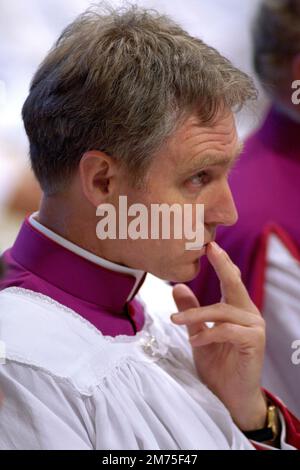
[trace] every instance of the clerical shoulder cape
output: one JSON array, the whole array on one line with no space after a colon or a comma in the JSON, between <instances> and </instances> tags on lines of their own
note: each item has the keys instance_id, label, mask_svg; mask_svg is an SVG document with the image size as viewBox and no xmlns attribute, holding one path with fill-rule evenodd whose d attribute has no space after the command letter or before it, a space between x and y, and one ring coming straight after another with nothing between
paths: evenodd
<instances>
[{"instance_id":1,"label":"clerical shoulder cape","mask_svg":"<svg viewBox=\"0 0 300 470\"><path fill-rule=\"evenodd\" d=\"M161 281L151 277L152 287L150 291L143 286L139 294L144 304L146 319L144 328L134 336L120 335L115 337L105 336L89 322L73 311L46 296L16 287L6 289L0 293L1 337L6 346L6 363L0 367L0 382L6 399L0 411L0 449L240 449L254 449L251 444L234 424L228 411L218 399L199 379L196 373L185 327L172 326L168 315L176 309L171 300L171 288ZM159 307L161 295L167 295L170 300L169 307L163 312ZM283 432L282 448L292 448L284 441L286 436ZM153 287L157 293L157 299L152 298Z\"/></svg>"},{"instance_id":2,"label":"clerical shoulder cape","mask_svg":"<svg viewBox=\"0 0 300 470\"><path fill-rule=\"evenodd\" d=\"M105 336L90 323L73 311L46 296L16 287L11 287L0 292L1 338L6 346L6 363L0 367L0 382L6 399L0 411L0 449L236 449L253 449L251 444L234 424L228 411L218 399L197 377L185 328L172 325L168 315L158 315L154 306L150 312L145 303L146 324L144 328L134 336L120 335L115 337ZM171 297L171 288L157 280L161 292L161 287Z\"/></svg>"}]
</instances>

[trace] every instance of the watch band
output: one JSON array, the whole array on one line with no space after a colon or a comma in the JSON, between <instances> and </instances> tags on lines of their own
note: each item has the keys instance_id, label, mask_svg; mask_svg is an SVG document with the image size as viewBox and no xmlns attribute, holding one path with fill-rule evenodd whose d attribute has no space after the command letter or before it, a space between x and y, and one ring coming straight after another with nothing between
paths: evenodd
<instances>
[{"instance_id":1,"label":"watch band","mask_svg":"<svg viewBox=\"0 0 300 470\"><path fill-rule=\"evenodd\" d=\"M257 430L243 432L246 437L250 440L261 442L271 441L274 439L274 435L272 429L268 427Z\"/></svg>"},{"instance_id":2,"label":"watch band","mask_svg":"<svg viewBox=\"0 0 300 470\"><path fill-rule=\"evenodd\" d=\"M272 402L268 401L267 415L266 420L266 426L260 429L243 432L248 439L253 440L259 442L267 442L271 444L276 442L279 436L280 427L279 424L278 412L276 406Z\"/></svg>"}]
</instances>

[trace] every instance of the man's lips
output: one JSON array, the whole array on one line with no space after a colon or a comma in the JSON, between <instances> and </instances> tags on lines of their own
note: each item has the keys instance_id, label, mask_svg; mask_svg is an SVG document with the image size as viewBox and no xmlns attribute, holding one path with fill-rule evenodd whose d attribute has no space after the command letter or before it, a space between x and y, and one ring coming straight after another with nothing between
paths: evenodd
<instances>
[{"instance_id":1,"label":"man's lips","mask_svg":"<svg viewBox=\"0 0 300 470\"><path fill-rule=\"evenodd\" d=\"M206 252L206 250L209 243L205 243L207 244L204 244L202 250L200 251L204 251L205 254Z\"/></svg>"},{"instance_id":2,"label":"man's lips","mask_svg":"<svg viewBox=\"0 0 300 470\"><path fill-rule=\"evenodd\" d=\"M206 242L198 252L197 250L197 258L196 256L195 261L198 261L199 259L200 258L206 254L206 250L209 243L208 241L207 244Z\"/></svg>"},{"instance_id":3,"label":"man's lips","mask_svg":"<svg viewBox=\"0 0 300 470\"><path fill-rule=\"evenodd\" d=\"M215 239L212 239L210 240L205 243L204 242L203 248L205 248L206 250L207 246Z\"/></svg>"},{"instance_id":4,"label":"man's lips","mask_svg":"<svg viewBox=\"0 0 300 470\"><path fill-rule=\"evenodd\" d=\"M212 237L212 239L203 244L203 245L200 251L199 252L200 257L206 254L206 252L207 246L214 240ZM199 256L198 257L199 259Z\"/></svg>"}]
</instances>

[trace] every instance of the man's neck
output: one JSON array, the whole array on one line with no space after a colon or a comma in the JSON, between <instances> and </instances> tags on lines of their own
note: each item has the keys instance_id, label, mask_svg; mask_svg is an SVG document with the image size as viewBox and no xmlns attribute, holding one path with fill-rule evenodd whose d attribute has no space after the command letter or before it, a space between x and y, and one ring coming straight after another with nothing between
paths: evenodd
<instances>
[{"instance_id":1,"label":"man's neck","mask_svg":"<svg viewBox=\"0 0 300 470\"><path fill-rule=\"evenodd\" d=\"M66 240L96 256L115 264L126 267L131 268L127 263L123 262L122 255L122 250L115 245L107 246L104 241L97 238L95 212L92 207L76 206L75 208L71 205L65 203L65 198L52 196L48 198L44 197L42 200L39 212L35 216L36 220L45 227ZM131 269L142 270L138 266Z\"/></svg>"},{"instance_id":2,"label":"man's neck","mask_svg":"<svg viewBox=\"0 0 300 470\"><path fill-rule=\"evenodd\" d=\"M101 250L100 244L96 237L96 229L94 221L89 220L87 212L83 207L81 211L77 208L76 213L70 205L66 205L63 198L52 196L50 197L44 197L42 200L39 212L35 217L38 222L53 232L74 244L102 258L106 258L104 250ZM77 214L80 214L79 219Z\"/></svg>"}]
</instances>

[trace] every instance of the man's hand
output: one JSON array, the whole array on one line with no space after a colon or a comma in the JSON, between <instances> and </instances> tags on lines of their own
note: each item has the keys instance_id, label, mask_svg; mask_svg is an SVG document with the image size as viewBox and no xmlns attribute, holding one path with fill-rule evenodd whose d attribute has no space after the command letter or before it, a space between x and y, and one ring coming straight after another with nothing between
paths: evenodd
<instances>
[{"instance_id":1,"label":"man's hand","mask_svg":"<svg viewBox=\"0 0 300 470\"><path fill-rule=\"evenodd\" d=\"M171 316L173 323L187 325L196 368L200 378L220 399L228 409L237 425L243 431L258 429L264 427L266 418L267 408L266 401L260 385L265 343L265 323L260 313L252 302L242 281L239 269L233 264L226 252L219 247L216 243L212 242L207 246L207 256L221 281L222 301L217 304L205 307L201 307L193 293L185 284L176 285L172 291L179 313ZM214 322L214 327L208 327L204 322Z\"/></svg>"}]
</instances>

